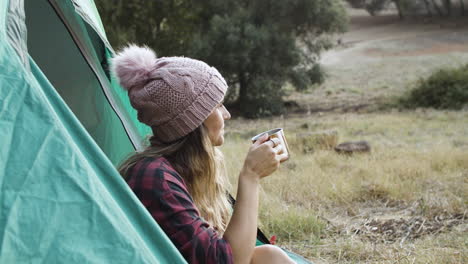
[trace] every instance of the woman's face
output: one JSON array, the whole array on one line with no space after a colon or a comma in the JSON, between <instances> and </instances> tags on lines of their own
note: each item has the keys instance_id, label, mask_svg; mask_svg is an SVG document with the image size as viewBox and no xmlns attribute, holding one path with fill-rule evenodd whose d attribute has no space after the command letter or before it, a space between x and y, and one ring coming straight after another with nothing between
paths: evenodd
<instances>
[{"instance_id":1,"label":"woman's face","mask_svg":"<svg viewBox=\"0 0 468 264\"><path fill-rule=\"evenodd\" d=\"M222 103L217 106L204 122L204 126L205 126L208 132L211 143L215 146L221 146L224 141L224 120L227 120L231 118L230 114Z\"/></svg>"}]
</instances>

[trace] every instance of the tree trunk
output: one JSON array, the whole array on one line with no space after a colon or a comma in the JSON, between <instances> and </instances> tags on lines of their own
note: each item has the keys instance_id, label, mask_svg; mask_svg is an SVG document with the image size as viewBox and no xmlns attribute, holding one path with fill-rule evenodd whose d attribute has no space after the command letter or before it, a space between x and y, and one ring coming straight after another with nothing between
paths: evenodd
<instances>
[{"instance_id":1,"label":"tree trunk","mask_svg":"<svg viewBox=\"0 0 468 264\"><path fill-rule=\"evenodd\" d=\"M439 15L440 16L442 17L443 16L443 12L440 7L437 3L436 0L431 0L433 5L435 9Z\"/></svg>"},{"instance_id":2,"label":"tree trunk","mask_svg":"<svg viewBox=\"0 0 468 264\"><path fill-rule=\"evenodd\" d=\"M460 11L462 16L466 15L465 14L465 9L464 0L459 0L460 4Z\"/></svg>"},{"instance_id":3,"label":"tree trunk","mask_svg":"<svg viewBox=\"0 0 468 264\"><path fill-rule=\"evenodd\" d=\"M238 74L239 76L239 97L237 102L237 106L240 108L247 100L247 81L245 75L241 70Z\"/></svg>"},{"instance_id":4,"label":"tree trunk","mask_svg":"<svg viewBox=\"0 0 468 264\"><path fill-rule=\"evenodd\" d=\"M452 13L452 7L451 0L444 0L444 4L446 11L447 16L450 17Z\"/></svg>"},{"instance_id":5,"label":"tree trunk","mask_svg":"<svg viewBox=\"0 0 468 264\"><path fill-rule=\"evenodd\" d=\"M427 15L428 15L432 17L433 15L431 9L430 4L428 0L423 0L427 11ZM462 1L464 0L460 0Z\"/></svg>"},{"instance_id":6,"label":"tree trunk","mask_svg":"<svg viewBox=\"0 0 468 264\"><path fill-rule=\"evenodd\" d=\"M395 4L397 8L400 20L402 20L404 17L402 6L401 0L393 0L393 1Z\"/></svg>"}]
</instances>

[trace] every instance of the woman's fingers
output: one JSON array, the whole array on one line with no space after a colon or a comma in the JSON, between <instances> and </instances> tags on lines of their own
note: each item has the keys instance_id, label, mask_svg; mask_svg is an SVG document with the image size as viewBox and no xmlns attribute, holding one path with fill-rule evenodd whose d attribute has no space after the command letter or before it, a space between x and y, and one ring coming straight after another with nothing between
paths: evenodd
<instances>
[{"instance_id":1,"label":"woman's fingers","mask_svg":"<svg viewBox=\"0 0 468 264\"><path fill-rule=\"evenodd\" d=\"M274 147L273 148L273 149L276 154L280 154L283 149L283 146L280 144L279 144Z\"/></svg>"},{"instance_id":2,"label":"woman's fingers","mask_svg":"<svg viewBox=\"0 0 468 264\"><path fill-rule=\"evenodd\" d=\"M265 141L265 144L267 144L273 148L279 145L280 145L281 141L277 138L270 138L269 140Z\"/></svg>"},{"instance_id":3,"label":"woman's fingers","mask_svg":"<svg viewBox=\"0 0 468 264\"><path fill-rule=\"evenodd\" d=\"M274 144L274 146L276 146L280 145L281 142L280 139L276 138L272 138L270 139Z\"/></svg>"},{"instance_id":4,"label":"woman's fingers","mask_svg":"<svg viewBox=\"0 0 468 264\"><path fill-rule=\"evenodd\" d=\"M281 163L287 160L288 158L288 157L287 153L283 153L281 154L280 154L276 156L277 160Z\"/></svg>"},{"instance_id":5,"label":"woman's fingers","mask_svg":"<svg viewBox=\"0 0 468 264\"><path fill-rule=\"evenodd\" d=\"M254 143L253 145L256 147L264 143L269 141L268 139L268 135L269 134L265 133L257 139Z\"/></svg>"}]
</instances>

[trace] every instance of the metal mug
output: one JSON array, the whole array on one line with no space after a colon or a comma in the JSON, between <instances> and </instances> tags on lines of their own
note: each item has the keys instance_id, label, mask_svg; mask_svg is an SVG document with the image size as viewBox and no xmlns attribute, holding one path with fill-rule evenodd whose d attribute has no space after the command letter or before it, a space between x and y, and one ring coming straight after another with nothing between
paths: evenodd
<instances>
[{"instance_id":1,"label":"metal mug","mask_svg":"<svg viewBox=\"0 0 468 264\"><path fill-rule=\"evenodd\" d=\"M287 159L285 161L289 159L290 155L289 147L288 146L285 135L284 134L284 130L281 128L277 128L264 132L263 132L255 136L251 139L254 144L260 137L266 133L267 135L268 133L268 139L277 138L279 139L280 143L283 147L283 149L277 154L281 154L284 153L287 155Z\"/></svg>"}]
</instances>

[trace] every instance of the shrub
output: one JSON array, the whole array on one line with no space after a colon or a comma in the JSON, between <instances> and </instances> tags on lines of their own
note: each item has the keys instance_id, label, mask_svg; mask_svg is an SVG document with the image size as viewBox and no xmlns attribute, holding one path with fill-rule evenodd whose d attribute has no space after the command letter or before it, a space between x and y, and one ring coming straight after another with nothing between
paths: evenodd
<instances>
[{"instance_id":1,"label":"shrub","mask_svg":"<svg viewBox=\"0 0 468 264\"><path fill-rule=\"evenodd\" d=\"M442 69L435 72L432 75L425 79L420 79L414 88L405 96L401 100L402 105L409 108L421 107L441 109L460 109L467 105L468 105L468 64L462 67L453 69Z\"/></svg>"}]
</instances>

